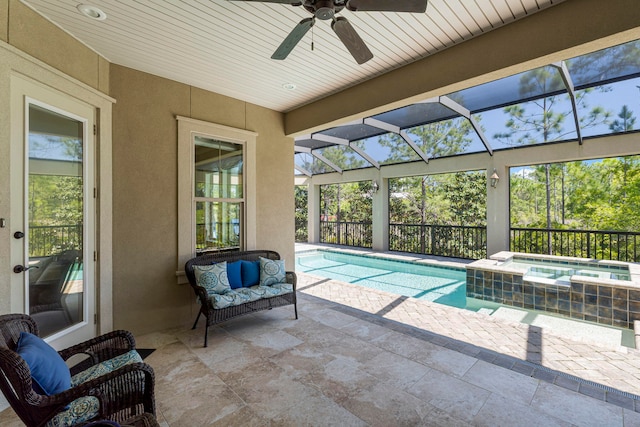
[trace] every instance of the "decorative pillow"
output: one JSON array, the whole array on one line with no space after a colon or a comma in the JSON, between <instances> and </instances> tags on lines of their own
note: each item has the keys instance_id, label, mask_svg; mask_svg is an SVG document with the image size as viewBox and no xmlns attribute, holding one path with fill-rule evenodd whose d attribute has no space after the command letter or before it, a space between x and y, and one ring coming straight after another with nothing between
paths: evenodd
<instances>
[{"instance_id":1,"label":"decorative pillow","mask_svg":"<svg viewBox=\"0 0 640 427\"><path fill-rule=\"evenodd\" d=\"M271 260L266 258L260 257L259 262L260 260L260 286L267 286L279 283L285 282L286 275L285 272L284 260Z\"/></svg>"},{"instance_id":2,"label":"decorative pillow","mask_svg":"<svg viewBox=\"0 0 640 427\"><path fill-rule=\"evenodd\" d=\"M69 369L60 355L48 344L43 340L37 336L27 332L21 332L17 345L17 352L25 361L29 367L35 391L40 394L53 395L68 390L71 386L71 378Z\"/></svg>"},{"instance_id":3,"label":"decorative pillow","mask_svg":"<svg viewBox=\"0 0 640 427\"><path fill-rule=\"evenodd\" d=\"M78 373L71 378L71 383L73 387L99 377L110 372L112 372L126 365L139 362L142 362L142 358L136 350L132 350L128 352L92 366L85 370Z\"/></svg>"},{"instance_id":4,"label":"decorative pillow","mask_svg":"<svg viewBox=\"0 0 640 427\"><path fill-rule=\"evenodd\" d=\"M232 262L227 264L227 274L231 289L235 289L240 288L243 286L241 274L241 268L242 260Z\"/></svg>"},{"instance_id":5,"label":"decorative pillow","mask_svg":"<svg viewBox=\"0 0 640 427\"><path fill-rule=\"evenodd\" d=\"M213 294L222 294L231 290L227 275L227 263L225 261L211 265L199 266L194 266L194 273L197 285L204 287L210 297Z\"/></svg>"},{"instance_id":6,"label":"decorative pillow","mask_svg":"<svg viewBox=\"0 0 640 427\"><path fill-rule=\"evenodd\" d=\"M99 401L97 397L93 396L85 396L72 401L68 409L55 415L46 425L46 427L71 427L85 422L96 417L99 412Z\"/></svg>"},{"instance_id":7,"label":"decorative pillow","mask_svg":"<svg viewBox=\"0 0 640 427\"><path fill-rule=\"evenodd\" d=\"M248 261L242 260L241 268L243 287L249 287L257 285L260 283L260 261Z\"/></svg>"}]
</instances>

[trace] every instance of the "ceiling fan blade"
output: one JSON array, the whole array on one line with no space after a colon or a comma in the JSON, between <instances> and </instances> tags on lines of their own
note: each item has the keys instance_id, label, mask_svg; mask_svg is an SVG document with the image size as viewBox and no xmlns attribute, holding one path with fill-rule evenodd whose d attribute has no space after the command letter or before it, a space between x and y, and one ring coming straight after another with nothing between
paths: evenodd
<instances>
[{"instance_id":1,"label":"ceiling fan blade","mask_svg":"<svg viewBox=\"0 0 640 427\"><path fill-rule=\"evenodd\" d=\"M334 19L331 26L334 31L354 58L358 64L362 64L373 58L373 55L350 23L343 17L339 17Z\"/></svg>"},{"instance_id":2,"label":"ceiling fan blade","mask_svg":"<svg viewBox=\"0 0 640 427\"><path fill-rule=\"evenodd\" d=\"M347 3L347 8L352 11L371 11L396 12L425 13L427 6L427 0L349 0Z\"/></svg>"},{"instance_id":3,"label":"ceiling fan blade","mask_svg":"<svg viewBox=\"0 0 640 427\"><path fill-rule=\"evenodd\" d=\"M273 59L280 60L284 60L314 24L315 20L315 17L303 19L289 34L276 50L271 57Z\"/></svg>"}]
</instances>

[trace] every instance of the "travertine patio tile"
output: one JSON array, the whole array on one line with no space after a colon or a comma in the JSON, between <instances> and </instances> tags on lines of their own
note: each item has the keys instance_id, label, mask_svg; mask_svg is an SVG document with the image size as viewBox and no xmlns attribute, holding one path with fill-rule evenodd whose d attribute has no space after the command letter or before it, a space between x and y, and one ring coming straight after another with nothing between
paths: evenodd
<instances>
[{"instance_id":1,"label":"travertine patio tile","mask_svg":"<svg viewBox=\"0 0 640 427\"><path fill-rule=\"evenodd\" d=\"M492 393L480 411L473 417L473 425L480 427L509 426L546 427L572 427L573 425L569 422L535 409L527 404L516 402L494 393Z\"/></svg>"},{"instance_id":2,"label":"travertine patio tile","mask_svg":"<svg viewBox=\"0 0 640 427\"><path fill-rule=\"evenodd\" d=\"M623 425L622 408L609 405L605 402L601 402L587 396L574 393L567 393L556 387L551 384L541 382L530 406L534 409L552 416L559 419L565 420L575 425L599 427L604 426L619 426Z\"/></svg>"}]
</instances>

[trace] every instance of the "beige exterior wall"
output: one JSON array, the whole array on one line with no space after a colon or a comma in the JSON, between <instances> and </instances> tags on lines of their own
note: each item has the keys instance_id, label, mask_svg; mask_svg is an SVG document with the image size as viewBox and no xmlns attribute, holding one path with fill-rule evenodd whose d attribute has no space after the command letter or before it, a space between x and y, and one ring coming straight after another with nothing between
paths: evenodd
<instances>
[{"instance_id":1,"label":"beige exterior wall","mask_svg":"<svg viewBox=\"0 0 640 427\"><path fill-rule=\"evenodd\" d=\"M99 303L102 330L125 327L139 334L193 322L196 311L193 294L188 285L176 285L177 233L177 115L258 132L256 174L262 175L256 184L257 218L254 225L257 231L256 247L274 249L281 254L293 269L294 246L293 177L293 140L284 136L282 114L237 100L112 64L17 0L0 0L0 161L0 218L11 219L9 107L10 74L15 71L97 106L101 114L96 119L100 123L101 143L107 151L100 153L101 174L109 175L100 184L100 213L103 223L113 220L113 231L105 224L101 240L100 275L109 275L109 284L104 280L104 294ZM0 314L12 311L11 301L22 299L21 289L11 289L10 235L13 231L8 220L8 227L0 229ZM110 94L117 100L111 117L111 103L91 88ZM111 130L114 142L111 148ZM113 290L110 283L113 274Z\"/></svg>"},{"instance_id":2,"label":"beige exterior wall","mask_svg":"<svg viewBox=\"0 0 640 427\"><path fill-rule=\"evenodd\" d=\"M113 132L114 218L114 325L142 333L190 323L198 311L190 286L176 284L177 253L177 197L177 115L258 133L256 152L256 194L246 197L256 197L257 213L255 225L256 231L256 247L277 250L292 269L294 260L293 140L284 136L282 114L213 93L116 65L112 65L110 73L111 93L117 100L114 110Z\"/></svg>"}]
</instances>

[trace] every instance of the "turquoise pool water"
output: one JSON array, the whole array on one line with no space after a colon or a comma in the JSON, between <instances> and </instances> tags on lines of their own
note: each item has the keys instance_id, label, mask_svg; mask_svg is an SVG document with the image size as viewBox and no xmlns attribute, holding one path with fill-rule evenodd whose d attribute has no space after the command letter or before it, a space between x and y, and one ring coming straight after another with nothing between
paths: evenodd
<instances>
[{"instance_id":1,"label":"turquoise pool water","mask_svg":"<svg viewBox=\"0 0 640 427\"><path fill-rule=\"evenodd\" d=\"M296 254L296 271L303 272L401 295L430 301L460 308L467 308L466 285L466 273L464 269L457 269L444 267L423 265L399 261L394 261L371 257L345 254L327 251L309 251Z\"/></svg>"}]
</instances>

